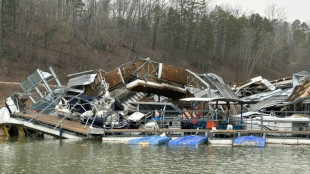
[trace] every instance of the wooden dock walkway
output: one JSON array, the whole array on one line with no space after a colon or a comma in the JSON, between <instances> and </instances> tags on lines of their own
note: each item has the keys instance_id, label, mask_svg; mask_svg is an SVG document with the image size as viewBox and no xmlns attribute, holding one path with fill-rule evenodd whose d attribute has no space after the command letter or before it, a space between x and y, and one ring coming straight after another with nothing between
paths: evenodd
<instances>
[{"instance_id":1,"label":"wooden dock walkway","mask_svg":"<svg viewBox=\"0 0 310 174\"><path fill-rule=\"evenodd\" d=\"M184 133L203 133L208 136L219 134L233 135L234 136L259 134L262 136L263 134L268 135L278 135L282 136L299 135L310 137L310 131L288 131L254 130L218 130L196 129L113 129L105 130L102 128L92 128L88 125L81 124L80 122L71 121L66 119L62 120L62 118L56 116L41 114L37 115L38 113L34 112L30 112L25 114L21 113L15 113L10 116L17 119L22 119L24 126L31 128L36 129L36 125L40 125L42 127L37 127L38 131L42 130L55 136L61 137L60 135L61 129L64 133L68 133L77 136L84 137L88 137L90 134L93 135L112 136L120 134L125 135L130 135L130 133L147 133L145 134L153 133L157 134L166 133L171 134L176 133L180 133L184 136ZM68 134L67 137L71 137Z\"/></svg>"},{"instance_id":2,"label":"wooden dock walkway","mask_svg":"<svg viewBox=\"0 0 310 174\"><path fill-rule=\"evenodd\" d=\"M31 122L35 123L44 124L55 127L56 126L58 125L58 129L61 128L65 131L67 130L68 131L84 135L86 136L90 127L89 125L84 125L79 122L76 122L65 119L63 121L62 118L55 116L50 115L40 114L37 116L36 117L37 113L29 113L25 114L19 113L15 113L11 115L14 117L19 117L28 120L32 120ZM61 124L60 122L61 120Z\"/></svg>"}]
</instances>

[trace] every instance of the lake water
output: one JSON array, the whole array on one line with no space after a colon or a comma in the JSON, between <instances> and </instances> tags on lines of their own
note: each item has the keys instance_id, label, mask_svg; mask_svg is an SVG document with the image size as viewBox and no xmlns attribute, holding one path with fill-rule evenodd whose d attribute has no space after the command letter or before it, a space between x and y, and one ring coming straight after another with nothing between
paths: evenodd
<instances>
[{"instance_id":1,"label":"lake water","mask_svg":"<svg viewBox=\"0 0 310 174\"><path fill-rule=\"evenodd\" d=\"M310 146L269 145L265 148L235 148L228 146L215 146L185 147L173 148L166 146L139 146L116 143L103 143L100 141L81 141L35 138L10 138L8 139L0 137L0 173L118 173L201 173L310 173Z\"/></svg>"}]
</instances>

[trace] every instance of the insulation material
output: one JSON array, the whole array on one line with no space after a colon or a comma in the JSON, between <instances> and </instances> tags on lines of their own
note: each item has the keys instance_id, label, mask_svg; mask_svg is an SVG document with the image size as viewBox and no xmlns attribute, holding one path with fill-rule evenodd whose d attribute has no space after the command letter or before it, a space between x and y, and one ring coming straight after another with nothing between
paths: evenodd
<instances>
[{"instance_id":1,"label":"insulation material","mask_svg":"<svg viewBox=\"0 0 310 174\"><path fill-rule=\"evenodd\" d=\"M310 81L308 80L304 82L304 84L295 87L292 93L287 100L288 101L293 101L300 98L305 98L309 96L310 92Z\"/></svg>"}]
</instances>

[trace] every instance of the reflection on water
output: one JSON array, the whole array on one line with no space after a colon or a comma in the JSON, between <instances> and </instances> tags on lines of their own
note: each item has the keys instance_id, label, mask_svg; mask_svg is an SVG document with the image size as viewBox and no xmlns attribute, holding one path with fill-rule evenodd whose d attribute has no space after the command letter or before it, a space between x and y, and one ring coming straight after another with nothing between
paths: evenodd
<instances>
[{"instance_id":1,"label":"reflection on water","mask_svg":"<svg viewBox=\"0 0 310 174\"><path fill-rule=\"evenodd\" d=\"M112 143L103 143L100 141L77 141L67 140L22 138L24 139L12 138L9 139L0 137L0 173L93 173L97 172L102 173L308 173L310 169L309 161L310 151L310 146L296 146L270 145L265 148L234 148L226 146L175 147L161 146L140 146Z\"/></svg>"}]
</instances>

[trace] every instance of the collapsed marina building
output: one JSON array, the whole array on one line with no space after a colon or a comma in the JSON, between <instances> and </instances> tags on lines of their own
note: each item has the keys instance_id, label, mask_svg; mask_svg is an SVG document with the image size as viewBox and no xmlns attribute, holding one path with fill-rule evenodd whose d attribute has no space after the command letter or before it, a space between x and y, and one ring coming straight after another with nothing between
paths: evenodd
<instances>
[{"instance_id":1,"label":"collapsed marina building","mask_svg":"<svg viewBox=\"0 0 310 174\"><path fill-rule=\"evenodd\" d=\"M10 125L16 125L19 131L27 130L28 134L32 130L55 136L67 138L86 138L109 135L109 130L139 129L137 130L171 129L175 130L180 129L251 129L282 130L300 130L309 131L309 95L310 85L309 78L310 72L306 71L294 74L292 78L286 78L270 81L261 77L257 77L241 84L228 86L221 77L212 73L198 74L189 70L164 63L156 62L149 59L136 58L131 62L122 65L108 72L102 70L81 72L68 75L70 78L66 85L62 84L51 66L48 73L38 69L19 85L24 92L14 94L9 97L0 111L0 123L4 132L9 133ZM126 131L119 131L118 134L126 134ZM55 81L53 86L51 81Z\"/></svg>"}]
</instances>

